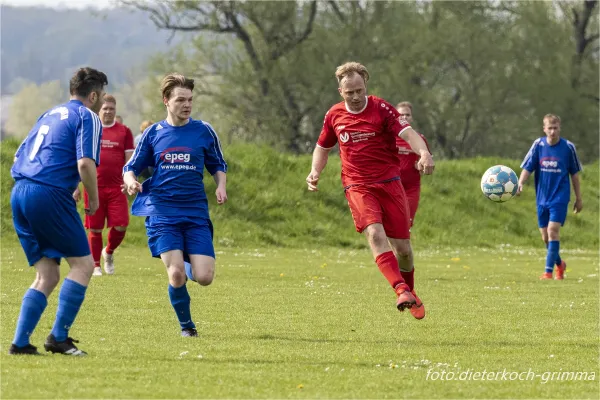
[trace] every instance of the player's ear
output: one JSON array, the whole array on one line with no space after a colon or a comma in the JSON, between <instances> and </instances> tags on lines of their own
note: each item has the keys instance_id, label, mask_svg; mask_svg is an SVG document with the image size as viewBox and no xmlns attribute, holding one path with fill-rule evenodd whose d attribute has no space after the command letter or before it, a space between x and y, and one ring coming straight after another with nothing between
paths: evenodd
<instances>
[{"instance_id":1,"label":"player's ear","mask_svg":"<svg viewBox=\"0 0 600 400\"><path fill-rule=\"evenodd\" d=\"M343 98L342 91L341 87L338 87L338 91L341 97L342 96Z\"/></svg>"}]
</instances>

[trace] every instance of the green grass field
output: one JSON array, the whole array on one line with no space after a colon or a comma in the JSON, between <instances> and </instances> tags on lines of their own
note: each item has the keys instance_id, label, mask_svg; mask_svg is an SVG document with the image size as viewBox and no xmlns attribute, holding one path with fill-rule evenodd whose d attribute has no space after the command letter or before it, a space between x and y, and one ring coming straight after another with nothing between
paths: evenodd
<instances>
[{"instance_id":1,"label":"green grass field","mask_svg":"<svg viewBox=\"0 0 600 400\"><path fill-rule=\"evenodd\" d=\"M599 398L598 288L598 252L568 249L562 255L569 264L566 281L538 281L545 252L505 246L485 249L433 250L417 252L417 289L427 308L427 317L420 322L395 309L394 295L366 250L309 247L305 250L263 248L219 249L215 283L207 288L189 284L193 315L200 333L200 338L180 338L177 321L168 300L166 274L159 260L152 259L144 247L127 244L117 252L117 276L93 277L83 308L71 332L90 357L75 360L61 355L7 356L22 296L35 274L27 267L22 251L16 243L4 241L2 251L1 398L556 398ZM31 342L40 347L53 322L57 296L55 292ZM461 372L485 372L498 373L495 380L458 380ZM503 371L518 373L526 380L502 380ZM440 373L455 374L456 380L442 382ZM560 373L579 373L578 380Z\"/></svg>"},{"instance_id":2,"label":"green grass field","mask_svg":"<svg viewBox=\"0 0 600 400\"><path fill-rule=\"evenodd\" d=\"M133 217L124 245L117 253L117 275L93 278L84 306L71 332L91 355L84 360L51 355L31 358L7 356L22 297L34 276L19 246L12 225L9 198L12 182L9 171L17 141L1 142L0 167L0 305L3 319L0 326L1 398L495 398L599 398L599 175L598 162L585 166L582 181L584 212L576 216L570 213L561 235L561 253L569 265L567 281L538 281L546 257L536 225L534 192L531 181L522 197L500 205L485 199L478 188L481 176L490 165L505 164L519 172L517 154L511 159L476 159L438 162L434 176L423 178L423 194L412 237L417 254L417 289L429 313L421 322L395 310L395 297L372 260L364 238L355 232L339 179L339 158L332 156L322 177L319 193L307 193L304 180L310 169L310 156L293 156L262 147L238 144L223 148L229 165L228 182L229 201L223 208L214 205L214 183L206 177L218 256L217 277L209 288L190 285L193 315L201 337L182 339L168 299L166 274L160 261L150 258L142 218ZM57 297L55 292L31 341L41 347L53 323Z\"/></svg>"}]
</instances>

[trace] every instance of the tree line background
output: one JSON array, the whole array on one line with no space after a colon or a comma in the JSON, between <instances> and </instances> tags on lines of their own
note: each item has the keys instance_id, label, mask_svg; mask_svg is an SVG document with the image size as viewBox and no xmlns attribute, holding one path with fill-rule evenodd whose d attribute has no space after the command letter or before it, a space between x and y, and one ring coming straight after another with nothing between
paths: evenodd
<instances>
[{"instance_id":1,"label":"tree line background","mask_svg":"<svg viewBox=\"0 0 600 400\"><path fill-rule=\"evenodd\" d=\"M180 1L176 2L117 0L118 9L87 17L114 24L115 18L135 18L143 22L134 25L125 23L118 30L102 28L119 38L120 54L128 54L128 45L140 55L126 62L106 51L106 43L94 41L94 51L71 48L68 34L60 44L72 70L75 65L126 64L128 72L116 71L111 78L111 91L117 96L119 112L133 129L144 119L160 120L165 117L157 83L165 73L177 71L196 79L195 116L213 123L225 143L244 141L264 144L297 154L311 152L328 108L340 100L334 75L335 67L346 61L358 61L366 65L371 75L368 91L393 103L406 100L413 102L416 129L426 135L437 158L458 158L480 156L522 157L533 139L541 135L541 119L547 112L561 115L563 135L575 143L584 161L596 161L599 154L599 8L596 1L332 1ZM4 131L10 135L24 136L43 109L65 99L65 79L61 76L56 81L28 82L15 89ZM48 47L58 41L53 31L44 32ZM6 70L3 56L2 69L4 86ZM2 49L4 54L6 37L3 33Z\"/></svg>"}]
</instances>

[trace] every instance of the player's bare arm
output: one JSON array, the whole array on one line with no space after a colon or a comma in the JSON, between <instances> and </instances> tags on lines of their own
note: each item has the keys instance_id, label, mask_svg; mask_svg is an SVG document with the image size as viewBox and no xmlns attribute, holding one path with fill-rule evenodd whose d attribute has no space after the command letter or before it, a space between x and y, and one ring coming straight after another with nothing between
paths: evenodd
<instances>
[{"instance_id":1,"label":"player's bare arm","mask_svg":"<svg viewBox=\"0 0 600 400\"><path fill-rule=\"evenodd\" d=\"M127 164L131 158L133 154L134 150L132 149L130 150L125 150L125 164Z\"/></svg>"},{"instance_id":2,"label":"player's bare arm","mask_svg":"<svg viewBox=\"0 0 600 400\"><path fill-rule=\"evenodd\" d=\"M142 192L142 186L138 181L133 171L128 171L123 175L123 179L127 194L132 195L134 195L139 192Z\"/></svg>"},{"instance_id":3,"label":"player's bare arm","mask_svg":"<svg viewBox=\"0 0 600 400\"><path fill-rule=\"evenodd\" d=\"M573 208L575 214L576 214L582 211L583 207L583 203L582 199L580 182L579 173L578 173L571 175L571 179L573 188L575 195L575 202Z\"/></svg>"},{"instance_id":4,"label":"player's bare arm","mask_svg":"<svg viewBox=\"0 0 600 400\"><path fill-rule=\"evenodd\" d=\"M413 151L420 155L420 158L417 164L417 169L427 175L432 174L435 167L435 164L431 155L424 140L411 128L407 128L401 132L400 137L409 143Z\"/></svg>"},{"instance_id":5,"label":"player's bare arm","mask_svg":"<svg viewBox=\"0 0 600 400\"><path fill-rule=\"evenodd\" d=\"M519 196L521 193L523 189L523 187L526 181L527 181L531 174L530 172L524 169L523 169L520 175L518 183L518 187L516 195Z\"/></svg>"},{"instance_id":6,"label":"player's bare arm","mask_svg":"<svg viewBox=\"0 0 600 400\"><path fill-rule=\"evenodd\" d=\"M326 149L316 145L313 155L311 172L306 179L309 191L318 191L317 185L320 175L322 171L325 167L327 163L329 153L331 149Z\"/></svg>"},{"instance_id":7,"label":"player's bare arm","mask_svg":"<svg viewBox=\"0 0 600 400\"><path fill-rule=\"evenodd\" d=\"M226 173L221 171L217 171L213 176L215 182L217 186L215 194L216 194L217 204L221 205L225 203L228 199L226 191Z\"/></svg>"},{"instance_id":8,"label":"player's bare arm","mask_svg":"<svg viewBox=\"0 0 600 400\"><path fill-rule=\"evenodd\" d=\"M85 210L86 214L93 215L97 210L99 206L99 202L97 182L97 173L95 160L85 157L78 160L78 169L82 183L88 194L89 202L89 209Z\"/></svg>"}]
</instances>

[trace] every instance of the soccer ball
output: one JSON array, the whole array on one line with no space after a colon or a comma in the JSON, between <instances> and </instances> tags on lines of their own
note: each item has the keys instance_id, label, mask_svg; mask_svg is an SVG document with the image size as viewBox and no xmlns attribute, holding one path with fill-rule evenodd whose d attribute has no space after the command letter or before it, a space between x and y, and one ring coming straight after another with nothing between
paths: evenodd
<instances>
[{"instance_id":1,"label":"soccer ball","mask_svg":"<svg viewBox=\"0 0 600 400\"><path fill-rule=\"evenodd\" d=\"M489 199L495 202L506 202L516 195L518 187L518 179L516 173L509 167L502 165L497 165L488 169L483 175L481 181L481 189L484 195Z\"/></svg>"}]
</instances>

